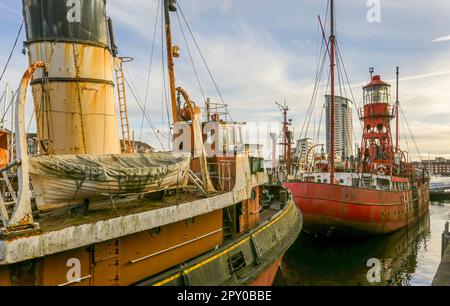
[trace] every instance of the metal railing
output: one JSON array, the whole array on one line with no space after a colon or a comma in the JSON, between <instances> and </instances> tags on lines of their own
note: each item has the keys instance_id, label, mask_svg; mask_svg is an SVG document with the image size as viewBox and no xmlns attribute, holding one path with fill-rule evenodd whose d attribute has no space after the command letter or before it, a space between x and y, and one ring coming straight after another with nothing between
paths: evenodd
<instances>
[{"instance_id":1,"label":"metal railing","mask_svg":"<svg viewBox=\"0 0 450 306\"><path fill-rule=\"evenodd\" d=\"M232 174L231 169L231 165L236 162L234 161L226 160L215 163L208 163L208 165L214 166L217 168L217 172L213 173L211 171L211 173L210 177L217 180L220 188L220 191L226 191L224 190L230 191L231 189ZM229 187L226 190L225 187Z\"/></svg>"},{"instance_id":2,"label":"metal railing","mask_svg":"<svg viewBox=\"0 0 450 306\"><path fill-rule=\"evenodd\" d=\"M366 118L375 117L386 116L391 117L395 117L395 110L394 106L390 105L389 105L386 112L370 112L366 114L365 109L366 108L361 108L358 110L359 118L362 120Z\"/></svg>"}]
</instances>

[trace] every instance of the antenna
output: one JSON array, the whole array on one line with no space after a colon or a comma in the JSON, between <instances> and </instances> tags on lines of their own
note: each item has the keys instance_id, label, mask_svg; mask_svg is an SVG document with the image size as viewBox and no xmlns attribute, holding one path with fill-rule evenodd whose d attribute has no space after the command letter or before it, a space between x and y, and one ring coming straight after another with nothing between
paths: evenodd
<instances>
[{"instance_id":1,"label":"antenna","mask_svg":"<svg viewBox=\"0 0 450 306\"><path fill-rule=\"evenodd\" d=\"M280 109L283 115L283 143L280 145L283 145L283 154L284 162L286 166L287 170L287 174L289 175L291 174L292 158L291 154L292 148L292 135L289 130L289 126L293 125L292 124L292 120L288 120L288 114L289 108L287 105L286 99L283 106L280 103L276 102L275 103Z\"/></svg>"},{"instance_id":2,"label":"antenna","mask_svg":"<svg viewBox=\"0 0 450 306\"><path fill-rule=\"evenodd\" d=\"M371 81L372 80L374 72L375 72L375 68L373 67L371 67L370 66L369 71L371 77Z\"/></svg>"}]
</instances>

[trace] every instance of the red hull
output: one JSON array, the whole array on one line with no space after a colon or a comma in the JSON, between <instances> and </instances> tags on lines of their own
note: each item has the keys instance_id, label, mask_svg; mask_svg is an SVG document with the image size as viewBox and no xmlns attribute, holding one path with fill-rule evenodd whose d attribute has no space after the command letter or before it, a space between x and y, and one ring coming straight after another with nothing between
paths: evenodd
<instances>
[{"instance_id":1,"label":"red hull","mask_svg":"<svg viewBox=\"0 0 450 306\"><path fill-rule=\"evenodd\" d=\"M302 182L293 182L283 184L292 192L295 202L302 212L304 217L304 226L306 231L315 234L327 234L340 233L354 235L364 235L385 234L394 232L408 225L416 222L429 211L429 187L428 183L417 190L401 191L385 191L365 189L345 186Z\"/></svg>"},{"instance_id":2,"label":"red hull","mask_svg":"<svg viewBox=\"0 0 450 306\"><path fill-rule=\"evenodd\" d=\"M272 286L273 284L281 262L282 258L280 258L277 260L263 272L254 280L250 283L250 286Z\"/></svg>"}]
</instances>

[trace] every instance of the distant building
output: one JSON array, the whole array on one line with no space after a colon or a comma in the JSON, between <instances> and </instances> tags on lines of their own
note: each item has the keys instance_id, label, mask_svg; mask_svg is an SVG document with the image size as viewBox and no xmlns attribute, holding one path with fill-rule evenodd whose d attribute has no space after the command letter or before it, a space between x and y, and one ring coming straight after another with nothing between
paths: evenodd
<instances>
[{"instance_id":1,"label":"distant building","mask_svg":"<svg viewBox=\"0 0 450 306\"><path fill-rule=\"evenodd\" d=\"M352 103L349 99L335 95L335 134L335 155L337 160L343 160L353 155L353 121ZM326 111L327 115L326 122L327 130L326 128L327 153L331 155L331 110L330 106L331 102L331 95L326 95Z\"/></svg>"},{"instance_id":2,"label":"distant building","mask_svg":"<svg viewBox=\"0 0 450 306\"><path fill-rule=\"evenodd\" d=\"M297 141L297 145L295 151L295 158L301 163L306 163L307 161L311 162L313 158L313 153L310 148L312 148L314 143L312 139L308 138L306 138Z\"/></svg>"},{"instance_id":3,"label":"distant building","mask_svg":"<svg viewBox=\"0 0 450 306\"><path fill-rule=\"evenodd\" d=\"M27 136L27 144L28 152L29 156L35 156L40 155L40 151L41 151L38 137L36 133L28 133Z\"/></svg>"},{"instance_id":4,"label":"distant building","mask_svg":"<svg viewBox=\"0 0 450 306\"><path fill-rule=\"evenodd\" d=\"M311 149L314 144L313 140L309 138L305 138L297 141L296 147L293 151L292 155L294 160L293 169L293 174L299 174L304 173L307 169L307 162L312 162L314 157L314 153Z\"/></svg>"},{"instance_id":5,"label":"distant building","mask_svg":"<svg viewBox=\"0 0 450 306\"><path fill-rule=\"evenodd\" d=\"M436 159L432 160L423 160L422 162L416 163L414 164L418 165L422 165L427 171L430 175L441 175L450 176L450 160L446 159L442 157L437 157Z\"/></svg>"}]
</instances>

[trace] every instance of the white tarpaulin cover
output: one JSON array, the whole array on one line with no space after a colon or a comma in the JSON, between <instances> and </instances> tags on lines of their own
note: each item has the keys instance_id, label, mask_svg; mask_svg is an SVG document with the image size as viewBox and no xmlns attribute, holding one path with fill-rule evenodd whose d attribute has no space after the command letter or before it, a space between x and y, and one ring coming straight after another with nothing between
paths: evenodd
<instances>
[{"instance_id":1,"label":"white tarpaulin cover","mask_svg":"<svg viewBox=\"0 0 450 306\"><path fill-rule=\"evenodd\" d=\"M46 210L78 203L86 199L92 199L111 196L152 192L179 187L183 187L187 184L190 161L190 155L169 152L167 153L133 154L111 155L81 155L59 156L46 156L30 158L30 173L33 187L37 194L37 202L39 210Z\"/></svg>"}]
</instances>

